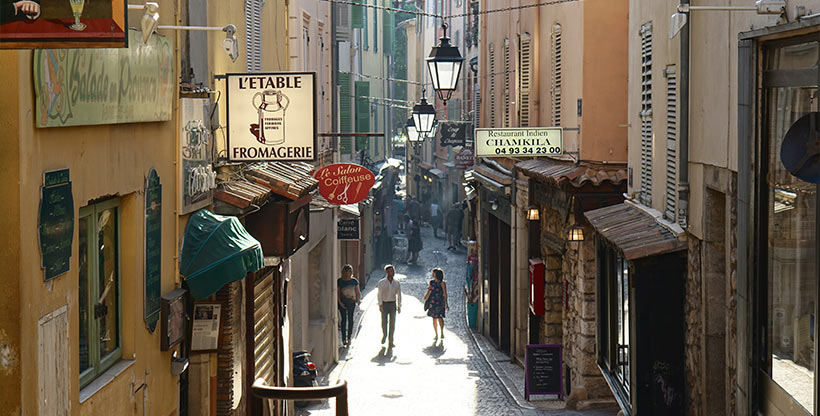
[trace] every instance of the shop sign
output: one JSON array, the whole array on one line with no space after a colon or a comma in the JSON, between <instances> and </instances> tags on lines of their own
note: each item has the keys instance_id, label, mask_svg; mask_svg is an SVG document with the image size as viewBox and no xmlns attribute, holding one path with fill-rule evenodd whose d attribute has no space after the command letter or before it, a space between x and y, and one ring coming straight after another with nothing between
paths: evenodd
<instances>
[{"instance_id":1,"label":"shop sign","mask_svg":"<svg viewBox=\"0 0 820 416\"><path fill-rule=\"evenodd\" d=\"M474 165L474 160L473 149L465 147L458 153L454 156L456 168L461 169L468 169Z\"/></svg>"},{"instance_id":2,"label":"shop sign","mask_svg":"<svg viewBox=\"0 0 820 416\"><path fill-rule=\"evenodd\" d=\"M357 219L339 219L337 223L337 240L347 240L351 241L360 239L360 221L357 217Z\"/></svg>"},{"instance_id":3,"label":"shop sign","mask_svg":"<svg viewBox=\"0 0 820 416\"><path fill-rule=\"evenodd\" d=\"M319 182L319 192L328 202L338 205L342 205L355 204L365 199L369 194L370 190L375 183L375 177L371 171L364 167L359 165L347 163L339 163L326 166L315 173L314 176Z\"/></svg>"},{"instance_id":4,"label":"shop sign","mask_svg":"<svg viewBox=\"0 0 820 416\"><path fill-rule=\"evenodd\" d=\"M154 331L159 320L161 291L161 264L162 260L161 239L161 222L162 186L156 170L152 168L146 180L145 191L145 277L145 294L144 317L146 325L150 332Z\"/></svg>"},{"instance_id":5,"label":"shop sign","mask_svg":"<svg viewBox=\"0 0 820 416\"><path fill-rule=\"evenodd\" d=\"M152 36L147 45L143 45L140 32L129 30L130 47L121 49L35 49L33 60L37 127L56 127L161 121L172 119L171 107L177 87L174 69L173 47L169 38L161 36Z\"/></svg>"},{"instance_id":6,"label":"shop sign","mask_svg":"<svg viewBox=\"0 0 820 416\"><path fill-rule=\"evenodd\" d=\"M178 188L181 192L178 209L179 213L183 215L205 207L212 203L216 175L212 166L212 158L211 153L214 145L210 123L210 100L206 98L182 98L180 108L179 179Z\"/></svg>"},{"instance_id":7,"label":"shop sign","mask_svg":"<svg viewBox=\"0 0 820 416\"><path fill-rule=\"evenodd\" d=\"M68 271L72 248L74 225L74 206L71 182L69 178L69 169L44 172L44 184L41 190L41 198L38 221L39 241L42 255L41 266L45 271L44 279L49 280Z\"/></svg>"},{"instance_id":8,"label":"shop sign","mask_svg":"<svg viewBox=\"0 0 820 416\"><path fill-rule=\"evenodd\" d=\"M562 129L558 127L538 127L530 128L481 128L475 129L475 135L476 157L531 156L529 157L551 156L563 154Z\"/></svg>"},{"instance_id":9,"label":"shop sign","mask_svg":"<svg viewBox=\"0 0 820 416\"><path fill-rule=\"evenodd\" d=\"M121 48L126 46L125 30L126 26L126 9L122 0L36 0L28 1L4 0L0 3L0 49L35 49L47 47L52 43L61 48L99 48L104 47Z\"/></svg>"},{"instance_id":10,"label":"shop sign","mask_svg":"<svg viewBox=\"0 0 820 416\"><path fill-rule=\"evenodd\" d=\"M227 74L227 112L228 128L227 140L228 160L235 161L313 161L316 157L316 122L315 73L281 72L283 73L257 73Z\"/></svg>"},{"instance_id":11,"label":"shop sign","mask_svg":"<svg viewBox=\"0 0 820 416\"><path fill-rule=\"evenodd\" d=\"M441 147L454 146L464 146L466 139L466 132L469 125L462 123L443 123L440 129L441 134L440 143Z\"/></svg>"}]
</instances>

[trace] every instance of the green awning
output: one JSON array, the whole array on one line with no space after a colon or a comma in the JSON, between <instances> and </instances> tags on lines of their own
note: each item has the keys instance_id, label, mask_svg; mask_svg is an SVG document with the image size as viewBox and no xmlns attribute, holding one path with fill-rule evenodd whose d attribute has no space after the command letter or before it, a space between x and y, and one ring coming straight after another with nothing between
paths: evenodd
<instances>
[{"instance_id":1,"label":"green awning","mask_svg":"<svg viewBox=\"0 0 820 416\"><path fill-rule=\"evenodd\" d=\"M247 273L256 271L262 268L264 264L263 254L260 243L250 235L236 217L217 215L207 210L202 209L193 214L188 222L185 233L180 262L180 272L185 279L194 299L199 300L209 297L227 283L243 279Z\"/></svg>"}]
</instances>

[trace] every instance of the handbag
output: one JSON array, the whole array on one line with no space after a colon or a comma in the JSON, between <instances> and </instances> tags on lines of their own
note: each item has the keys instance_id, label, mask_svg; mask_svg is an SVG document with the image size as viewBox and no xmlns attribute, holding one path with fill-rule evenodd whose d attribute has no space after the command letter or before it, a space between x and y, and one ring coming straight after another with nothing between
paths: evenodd
<instances>
[{"instance_id":1,"label":"handbag","mask_svg":"<svg viewBox=\"0 0 820 416\"><path fill-rule=\"evenodd\" d=\"M426 311L430 309L432 297L430 293L428 292L424 302L424 310Z\"/></svg>"}]
</instances>

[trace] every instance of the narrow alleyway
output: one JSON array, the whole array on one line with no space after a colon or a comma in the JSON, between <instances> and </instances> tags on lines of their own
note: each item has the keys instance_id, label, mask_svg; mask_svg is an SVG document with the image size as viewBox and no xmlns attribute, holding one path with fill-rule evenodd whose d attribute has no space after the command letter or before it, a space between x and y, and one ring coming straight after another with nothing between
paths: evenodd
<instances>
[{"instance_id":1,"label":"narrow alleyway","mask_svg":"<svg viewBox=\"0 0 820 416\"><path fill-rule=\"evenodd\" d=\"M467 326L463 288L465 273L466 250L448 251L444 238L434 238L430 227L422 229L424 247L419 258L419 265L406 265L396 257L396 277L402 284L402 312L397 316L395 346L391 351L381 344L380 315L376 298L376 284L382 277L380 271L372 274L363 291L362 305L356 316L355 336L350 347L340 351L340 362L323 381L331 385L341 378L347 380L349 387L349 409L351 415L537 415L615 415L617 411L580 412L557 410L537 410L523 402L523 397L515 398L516 392L509 377L517 370L502 354L495 352L486 340ZM450 300L450 309L445 320L445 338L434 343L431 319L423 309L423 299L433 266L444 269ZM336 404L332 400L296 410L297 416L332 415Z\"/></svg>"}]
</instances>

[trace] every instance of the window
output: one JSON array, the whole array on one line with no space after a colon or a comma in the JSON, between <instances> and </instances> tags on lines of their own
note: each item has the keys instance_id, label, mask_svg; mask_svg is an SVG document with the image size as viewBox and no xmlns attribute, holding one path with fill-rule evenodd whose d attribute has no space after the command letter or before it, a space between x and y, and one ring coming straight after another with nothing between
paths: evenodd
<instances>
[{"instance_id":1,"label":"window","mask_svg":"<svg viewBox=\"0 0 820 416\"><path fill-rule=\"evenodd\" d=\"M598 306L599 321L598 336L598 361L601 366L617 383L616 387L620 396L628 398L631 390L630 358L631 298L631 286L629 265L623 256L613 248L599 241L597 245L598 254L597 259L599 301Z\"/></svg>"},{"instance_id":2,"label":"window","mask_svg":"<svg viewBox=\"0 0 820 416\"><path fill-rule=\"evenodd\" d=\"M552 36L552 69L551 84L552 120L552 126L561 126L562 106L562 32L561 25L556 23L553 27Z\"/></svg>"},{"instance_id":3,"label":"window","mask_svg":"<svg viewBox=\"0 0 820 416\"><path fill-rule=\"evenodd\" d=\"M261 18L262 0L246 0L245 4L246 50L246 70L249 72L262 72L262 42L261 38L262 24Z\"/></svg>"},{"instance_id":4,"label":"window","mask_svg":"<svg viewBox=\"0 0 820 416\"><path fill-rule=\"evenodd\" d=\"M85 386L110 367L121 358L120 301L119 226L120 218L118 200L109 200L85 207L80 210L78 231L79 235L79 369L81 387Z\"/></svg>"},{"instance_id":5,"label":"window","mask_svg":"<svg viewBox=\"0 0 820 416\"><path fill-rule=\"evenodd\" d=\"M675 221L676 216L677 186L677 97L677 80L676 67L674 65L667 67L665 72L667 84L667 111L666 115L667 119L666 174L666 205L664 215L669 221Z\"/></svg>"},{"instance_id":6,"label":"window","mask_svg":"<svg viewBox=\"0 0 820 416\"><path fill-rule=\"evenodd\" d=\"M511 117L510 113L511 105L511 101L510 97L511 93L511 82L510 78L511 68L511 62L510 55L511 55L509 38L505 38L503 51L504 55L504 122L503 126L507 127L511 126Z\"/></svg>"},{"instance_id":7,"label":"window","mask_svg":"<svg viewBox=\"0 0 820 416\"><path fill-rule=\"evenodd\" d=\"M356 132L363 133L367 133L371 132L370 120L371 116L370 99L370 85L369 81L355 81L354 85L356 98L355 99L355 107L356 121L355 126ZM355 146L357 151L368 149L368 137L356 137Z\"/></svg>"},{"instance_id":8,"label":"window","mask_svg":"<svg viewBox=\"0 0 820 416\"><path fill-rule=\"evenodd\" d=\"M758 289L763 295L757 300L762 322L757 326L766 328L759 336L762 347L758 355L764 384L774 382L780 389L766 389L765 403L779 408L784 399L798 403L803 410L793 409L790 414L817 414L816 390L817 386L818 278L820 271L818 256L818 235L820 231L818 220L818 184L809 181L817 175L816 159L812 162L803 157L803 169L787 168L790 153L798 155L794 166L800 166L799 156L808 155L805 142L793 141L785 137L791 128L809 131L817 122L817 61L820 56L816 34L806 38L795 38L764 44L763 56L761 141L758 148L760 164L754 177L768 179L759 181L755 207L760 234L757 244L757 260L762 264L758 270Z\"/></svg>"},{"instance_id":9,"label":"window","mask_svg":"<svg viewBox=\"0 0 820 416\"><path fill-rule=\"evenodd\" d=\"M519 75L518 79L519 89L519 102L518 106L519 114L519 126L526 127L530 125L530 107L531 73L531 37L527 32L519 38Z\"/></svg>"},{"instance_id":10,"label":"window","mask_svg":"<svg viewBox=\"0 0 820 416\"><path fill-rule=\"evenodd\" d=\"M641 40L641 110L639 114L640 118L641 133L641 177L640 200L645 205L650 206L652 201L652 134L652 29L651 22L643 25L640 32Z\"/></svg>"},{"instance_id":11,"label":"window","mask_svg":"<svg viewBox=\"0 0 820 416\"><path fill-rule=\"evenodd\" d=\"M496 115L495 106L493 102L496 96L495 92L495 75L496 77L495 68L495 54L494 45L491 43L489 46L489 79L490 83L489 87L489 93L490 99L488 100L489 106L489 127L496 127Z\"/></svg>"}]
</instances>

